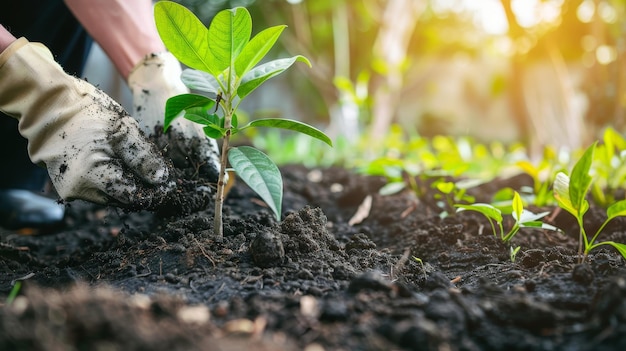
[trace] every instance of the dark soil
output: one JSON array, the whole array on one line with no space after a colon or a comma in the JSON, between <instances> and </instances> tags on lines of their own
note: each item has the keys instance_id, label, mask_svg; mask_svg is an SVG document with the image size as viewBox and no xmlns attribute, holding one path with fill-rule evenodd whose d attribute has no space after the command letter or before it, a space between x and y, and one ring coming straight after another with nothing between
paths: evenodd
<instances>
[{"instance_id":1,"label":"dark soil","mask_svg":"<svg viewBox=\"0 0 626 351\"><path fill-rule=\"evenodd\" d=\"M129 213L80 202L69 203L66 226L46 235L26 235L0 229L0 350L446 350L626 350L626 269L623 258L611 247L592 252L586 265L577 265L577 226L570 215L548 207L550 222L563 229L565 233L523 229L512 242L522 247L514 263L510 261L509 246L494 238L486 221L480 215L466 211L440 220L436 206L406 193L383 197L376 192L384 183L382 179L357 175L342 169L309 170L295 165L282 168L285 187L283 220L279 223L252 191L239 181L229 192L225 210L225 237L220 241L212 237L213 207L173 216L148 212ZM517 188L529 182L523 177L492 182L474 191L480 202L504 185ZM600 239L626 243L625 220L617 219L608 226ZM348 223L366 197L372 196L372 211L359 223ZM603 210L592 206L587 218L591 230L603 221ZM23 281L18 297L10 304L4 303L16 281Z\"/></svg>"}]
</instances>

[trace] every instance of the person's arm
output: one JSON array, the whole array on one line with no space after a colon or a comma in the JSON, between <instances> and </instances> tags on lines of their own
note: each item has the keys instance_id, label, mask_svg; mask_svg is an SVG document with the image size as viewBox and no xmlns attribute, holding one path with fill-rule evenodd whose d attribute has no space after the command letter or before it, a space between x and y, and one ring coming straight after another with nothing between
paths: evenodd
<instances>
[{"instance_id":1,"label":"person's arm","mask_svg":"<svg viewBox=\"0 0 626 351\"><path fill-rule=\"evenodd\" d=\"M153 16L152 0L65 0L66 5L91 36L103 49L124 79L127 80L134 67L149 54L162 52L166 49L158 34Z\"/></svg>"},{"instance_id":2,"label":"person's arm","mask_svg":"<svg viewBox=\"0 0 626 351\"><path fill-rule=\"evenodd\" d=\"M17 40L4 26L0 25L0 53L2 53L10 44Z\"/></svg>"}]
</instances>

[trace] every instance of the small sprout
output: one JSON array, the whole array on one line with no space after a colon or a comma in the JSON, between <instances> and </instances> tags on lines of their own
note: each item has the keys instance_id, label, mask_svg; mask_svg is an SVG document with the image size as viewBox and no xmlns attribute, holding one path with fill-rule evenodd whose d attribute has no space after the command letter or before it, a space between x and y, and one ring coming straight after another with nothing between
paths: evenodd
<instances>
[{"instance_id":1,"label":"small sprout","mask_svg":"<svg viewBox=\"0 0 626 351\"><path fill-rule=\"evenodd\" d=\"M6 300L6 304L8 305L12 304L15 299L18 295L21 289L22 283L20 280L16 280Z\"/></svg>"},{"instance_id":2,"label":"small sprout","mask_svg":"<svg viewBox=\"0 0 626 351\"><path fill-rule=\"evenodd\" d=\"M614 203L607 208L607 218L593 236L590 241L584 227L584 216L589 208L589 203L587 199L588 194L593 182L590 172L596 146L596 142L587 149L583 155L574 166L570 176L562 172L558 173L553 185L554 193L558 206L570 213L576 218L579 226L579 262L583 263L591 250L603 245L609 245L614 247L626 259L626 245L610 241L600 242L596 243L596 239L610 221L617 217L626 216L626 200L622 200Z\"/></svg>"},{"instance_id":3,"label":"small sprout","mask_svg":"<svg viewBox=\"0 0 626 351\"><path fill-rule=\"evenodd\" d=\"M519 246L518 246L514 248L513 247L512 245L510 248L510 258L512 263L514 263L516 259L516 256L521 247Z\"/></svg>"},{"instance_id":4,"label":"small sprout","mask_svg":"<svg viewBox=\"0 0 626 351\"><path fill-rule=\"evenodd\" d=\"M498 238L498 232L500 235L500 239L507 244L517 233L521 228L537 228L555 231L561 231L557 228L539 220L546 216L550 212L543 212L536 214L523 208L523 202L518 192L515 191L512 203L513 212L511 214L515 222L509 231L505 233L503 225L503 218L501 210L490 204L483 203L467 204L456 204L457 212L468 210L479 212L487 218L490 224L494 236ZM516 249L511 248L512 251L511 256L513 262L516 252L520 251L518 246Z\"/></svg>"},{"instance_id":5,"label":"small sprout","mask_svg":"<svg viewBox=\"0 0 626 351\"><path fill-rule=\"evenodd\" d=\"M422 269L423 275L424 273L424 278L427 279L426 268L425 270L424 264L421 258L415 257L417 256L412 256L412 257L415 261L419 263Z\"/></svg>"}]
</instances>

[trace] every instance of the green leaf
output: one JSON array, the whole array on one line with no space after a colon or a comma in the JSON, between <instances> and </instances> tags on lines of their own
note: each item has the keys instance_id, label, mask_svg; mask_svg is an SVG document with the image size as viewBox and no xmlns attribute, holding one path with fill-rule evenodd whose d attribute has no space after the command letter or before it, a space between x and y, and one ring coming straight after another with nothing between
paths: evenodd
<instances>
[{"instance_id":1,"label":"green leaf","mask_svg":"<svg viewBox=\"0 0 626 351\"><path fill-rule=\"evenodd\" d=\"M235 132L236 130L237 132L238 124L238 118L237 114L233 114L231 120L231 125Z\"/></svg>"},{"instance_id":2,"label":"green leaf","mask_svg":"<svg viewBox=\"0 0 626 351\"><path fill-rule=\"evenodd\" d=\"M611 205L607 210L607 214L608 216L607 221L608 221L616 217L622 216L626 216L626 200L621 200Z\"/></svg>"},{"instance_id":3,"label":"green leaf","mask_svg":"<svg viewBox=\"0 0 626 351\"><path fill-rule=\"evenodd\" d=\"M164 131L167 131L171 123L178 117L181 112L193 107L204 107L209 110L215 103L210 98L195 94L181 94L170 98L166 101L164 125Z\"/></svg>"},{"instance_id":4,"label":"green leaf","mask_svg":"<svg viewBox=\"0 0 626 351\"><path fill-rule=\"evenodd\" d=\"M516 220L521 224L525 224L529 222L532 222L537 221L542 218L551 213L547 211L536 214L532 212L525 209L524 209Z\"/></svg>"},{"instance_id":5,"label":"green leaf","mask_svg":"<svg viewBox=\"0 0 626 351\"><path fill-rule=\"evenodd\" d=\"M538 167L528 161L519 161L515 164L520 168L526 173L533 178L534 181L539 181L539 173L540 171Z\"/></svg>"},{"instance_id":6,"label":"green leaf","mask_svg":"<svg viewBox=\"0 0 626 351\"><path fill-rule=\"evenodd\" d=\"M228 158L231 165L242 180L262 198L274 213L280 222L283 190L283 184L281 174L278 168L269 157L262 152L252 147L245 146L229 148L228 154Z\"/></svg>"},{"instance_id":7,"label":"green leaf","mask_svg":"<svg viewBox=\"0 0 626 351\"><path fill-rule=\"evenodd\" d=\"M575 209L579 211L582 216L588 208L588 204L586 198L588 192L593 178L589 175L596 143L595 141L585 152L575 165L571 172L569 192L571 202Z\"/></svg>"},{"instance_id":8,"label":"green leaf","mask_svg":"<svg viewBox=\"0 0 626 351\"><path fill-rule=\"evenodd\" d=\"M512 207L513 211L512 215L517 222L521 222L524 209L523 208L523 203L521 198L518 192L514 190L514 194L512 203Z\"/></svg>"},{"instance_id":9,"label":"green leaf","mask_svg":"<svg viewBox=\"0 0 626 351\"><path fill-rule=\"evenodd\" d=\"M559 228L555 226L545 223L541 223L541 228L544 229L554 231L561 232L563 231Z\"/></svg>"},{"instance_id":10,"label":"green leaf","mask_svg":"<svg viewBox=\"0 0 626 351\"><path fill-rule=\"evenodd\" d=\"M191 108L187 110L184 116L187 119L193 122L203 125L210 125L219 126L219 117L215 114L210 114L205 108L195 108Z\"/></svg>"},{"instance_id":11,"label":"green leaf","mask_svg":"<svg viewBox=\"0 0 626 351\"><path fill-rule=\"evenodd\" d=\"M198 70L190 69L185 69L181 75L181 79L184 84L190 89L196 90L208 93L217 95L220 90L220 86L218 80L212 75L208 73Z\"/></svg>"},{"instance_id":12,"label":"green leaf","mask_svg":"<svg viewBox=\"0 0 626 351\"><path fill-rule=\"evenodd\" d=\"M455 189L455 185L453 182L439 181L441 182L436 182L434 185L436 189L445 194L449 194Z\"/></svg>"},{"instance_id":13,"label":"green leaf","mask_svg":"<svg viewBox=\"0 0 626 351\"><path fill-rule=\"evenodd\" d=\"M247 9L243 7L236 7L236 8L220 11L213 19L208 30L208 45L212 53L215 57L215 67L217 71L223 71L227 68L232 67L236 58L243 49L250 39L252 27L252 20Z\"/></svg>"},{"instance_id":14,"label":"green leaf","mask_svg":"<svg viewBox=\"0 0 626 351\"><path fill-rule=\"evenodd\" d=\"M217 139L222 138L225 134L225 130L222 128L216 125L212 124L208 125L204 125L203 130L206 136L213 139Z\"/></svg>"},{"instance_id":15,"label":"green leaf","mask_svg":"<svg viewBox=\"0 0 626 351\"><path fill-rule=\"evenodd\" d=\"M312 137L322 141L332 147L332 140L321 131L307 124L295 120L276 118L268 118L264 119L258 119L250 122L246 125L239 129L239 131L252 127L270 127L284 129L298 132Z\"/></svg>"},{"instance_id":16,"label":"green leaf","mask_svg":"<svg viewBox=\"0 0 626 351\"><path fill-rule=\"evenodd\" d=\"M209 72L215 72L214 57L210 50L207 38L208 33L207 29L203 24L193 13L183 6L171 1L159 1L154 6L154 13L156 26L160 36L167 49L182 63L192 68Z\"/></svg>"},{"instance_id":17,"label":"green leaf","mask_svg":"<svg viewBox=\"0 0 626 351\"><path fill-rule=\"evenodd\" d=\"M578 209L574 205L571 201L569 187L570 189L570 178L566 174L562 172L558 172L555 177L553 185L554 196L559 206L564 209L578 219L581 215Z\"/></svg>"},{"instance_id":18,"label":"green leaf","mask_svg":"<svg viewBox=\"0 0 626 351\"><path fill-rule=\"evenodd\" d=\"M281 25L268 28L257 34L247 43L235 62L235 71L238 76L242 77L259 62L261 61L273 46L283 31L288 26L284 25Z\"/></svg>"},{"instance_id":19,"label":"green leaf","mask_svg":"<svg viewBox=\"0 0 626 351\"><path fill-rule=\"evenodd\" d=\"M274 60L256 67L245 74L242 78L237 94L242 99L248 95L260 85L269 79L281 73L287 69L297 61L304 62L311 67L310 61L306 57L299 55L293 57Z\"/></svg>"},{"instance_id":20,"label":"green leaf","mask_svg":"<svg viewBox=\"0 0 626 351\"><path fill-rule=\"evenodd\" d=\"M498 223L501 223L503 218L500 210L489 204L481 203L476 203L474 204L456 204L455 207L457 207L457 212L465 210L470 210L478 212L482 214L488 218L492 219Z\"/></svg>"}]
</instances>

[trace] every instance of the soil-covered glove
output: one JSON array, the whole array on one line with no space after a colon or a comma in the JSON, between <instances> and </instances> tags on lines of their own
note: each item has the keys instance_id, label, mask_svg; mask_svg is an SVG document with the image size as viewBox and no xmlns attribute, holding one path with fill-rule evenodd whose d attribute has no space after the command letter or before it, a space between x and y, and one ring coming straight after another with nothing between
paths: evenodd
<instances>
[{"instance_id":1,"label":"soil-covered glove","mask_svg":"<svg viewBox=\"0 0 626 351\"><path fill-rule=\"evenodd\" d=\"M128 80L128 84L132 92L134 108L133 114L146 134L152 136L161 136L162 134L165 111L165 104L168 98L179 94L188 93L189 91L179 78L182 72L180 64L176 58L169 52L163 52L149 55L136 65L130 74ZM179 117L173 122L165 135L155 139L158 145L162 146L177 168L190 168L197 169L204 178L217 183L219 166L219 149L214 139L207 138L200 125Z\"/></svg>"},{"instance_id":2,"label":"soil-covered glove","mask_svg":"<svg viewBox=\"0 0 626 351\"><path fill-rule=\"evenodd\" d=\"M169 173L167 164L154 145L145 139L134 119L125 112L121 106L91 84L66 74L54 60L49 50L41 44L28 42L25 38L20 38L0 54L0 110L18 119L20 133L29 140L28 151L33 162L45 164L57 191L62 198L67 200L82 199L101 204L110 204L126 207L150 207L153 197L163 192Z\"/></svg>"}]
</instances>

